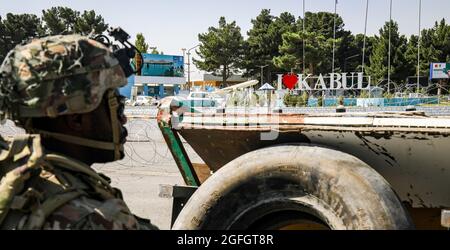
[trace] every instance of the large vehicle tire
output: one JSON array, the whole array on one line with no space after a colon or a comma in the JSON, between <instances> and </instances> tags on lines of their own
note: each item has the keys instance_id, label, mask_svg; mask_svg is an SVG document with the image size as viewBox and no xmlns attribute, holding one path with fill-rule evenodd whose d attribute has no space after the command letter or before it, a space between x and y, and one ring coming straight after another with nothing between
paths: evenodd
<instances>
[{"instance_id":1,"label":"large vehicle tire","mask_svg":"<svg viewBox=\"0 0 450 250\"><path fill-rule=\"evenodd\" d=\"M173 229L195 230L200 229L303 229L413 229L413 223L395 193L385 179L365 163L355 157L345 153L323 147L296 145L287 145L265 148L248 153L232 161L213 174L193 195L182 210L174 224Z\"/></svg>"}]
</instances>

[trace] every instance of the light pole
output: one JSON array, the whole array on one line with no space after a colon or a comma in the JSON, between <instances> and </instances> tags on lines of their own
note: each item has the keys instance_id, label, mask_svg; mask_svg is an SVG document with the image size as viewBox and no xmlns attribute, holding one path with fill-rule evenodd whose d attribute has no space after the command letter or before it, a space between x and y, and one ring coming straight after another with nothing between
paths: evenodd
<instances>
[{"instance_id":1,"label":"light pole","mask_svg":"<svg viewBox=\"0 0 450 250\"><path fill-rule=\"evenodd\" d=\"M421 33L421 10L422 2L423 1L419 0L419 6L418 15L419 19L418 30L418 37L417 54L417 88L416 92L419 93L419 89L420 87L419 83L420 71L420 51Z\"/></svg>"},{"instance_id":2,"label":"light pole","mask_svg":"<svg viewBox=\"0 0 450 250\"><path fill-rule=\"evenodd\" d=\"M366 5L365 18L364 35L363 43L362 58L362 66L361 71L364 75L365 60L365 56L366 42L367 24L368 15L369 5L369 0L366 0Z\"/></svg>"},{"instance_id":3,"label":"light pole","mask_svg":"<svg viewBox=\"0 0 450 250\"><path fill-rule=\"evenodd\" d=\"M185 60L185 56L186 48L183 48L181 49L183 53L183 76L184 78L185 67L185 63L186 65ZM184 90L186 86L184 85L182 85L182 87Z\"/></svg>"},{"instance_id":4,"label":"light pole","mask_svg":"<svg viewBox=\"0 0 450 250\"><path fill-rule=\"evenodd\" d=\"M260 67L261 71L260 76L261 80L260 83L262 87L263 81L263 69L268 66L270 65L265 65L263 66L258 66L256 67Z\"/></svg>"},{"instance_id":5,"label":"light pole","mask_svg":"<svg viewBox=\"0 0 450 250\"><path fill-rule=\"evenodd\" d=\"M183 66L185 63L185 56L186 48L183 48L181 49L183 53Z\"/></svg>"},{"instance_id":6,"label":"light pole","mask_svg":"<svg viewBox=\"0 0 450 250\"><path fill-rule=\"evenodd\" d=\"M337 5L337 0L335 0L333 22L333 45L332 62L332 73L334 73L335 67L335 49L336 31L336 23Z\"/></svg>"},{"instance_id":7,"label":"light pole","mask_svg":"<svg viewBox=\"0 0 450 250\"><path fill-rule=\"evenodd\" d=\"M199 46L201 45L199 44L197 44L197 45L189 49L187 53L188 59L188 64L187 62L188 66L188 85L189 89L191 87L190 76L190 53L191 55L190 51L198 47Z\"/></svg>"},{"instance_id":8,"label":"light pole","mask_svg":"<svg viewBox=\"0 0 450 250\"><path fill-rule=\"evenodd\" d=\"M305 60L305 39L302 39L303 44L302 47L303 66L303 74L305 71L305 63L306 65ZM305 14L305 0L303 0L303 15L302 30L304 34L305 31L305 23L306 19Z\"/></svg>"},{"instance_id":9,"label":"light pole","mask_svg":"<svg viewBox=\"0 0 450 250\"><path fill-rule=\"evenodd\" d=\"M388 44L389 42L388 51L388 83L387 90L389 94L390 92L390 86L391 68L391 35L392 17L392 0L390 0L390 10L389 29L389 38Z\"/></svg>"}]
</instances>

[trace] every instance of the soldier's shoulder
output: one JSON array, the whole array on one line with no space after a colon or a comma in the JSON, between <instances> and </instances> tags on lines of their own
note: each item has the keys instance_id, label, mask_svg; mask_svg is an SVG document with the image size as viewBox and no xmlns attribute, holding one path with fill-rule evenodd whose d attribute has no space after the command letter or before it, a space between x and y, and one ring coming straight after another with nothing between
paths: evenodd
<instances>
[{"instance_id":1,"label":"soldier's shoulder","mask_svg":"<svg viewBox=\"0 0 450 250\"><path fill-rule=\"evenodd\" d=\"M123 200L115 198L101 201L85 196L80 197L72 200L54 211L46 220L43 229L85 229L102 230L125 229L140 229L139 224L137 220L127 207Z\"/></svg>"}]
</instances>

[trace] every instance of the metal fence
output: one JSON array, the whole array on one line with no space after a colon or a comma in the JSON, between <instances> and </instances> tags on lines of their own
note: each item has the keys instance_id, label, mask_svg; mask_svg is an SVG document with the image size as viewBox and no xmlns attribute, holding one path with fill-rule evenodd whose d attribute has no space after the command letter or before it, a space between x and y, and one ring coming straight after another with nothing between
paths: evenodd
<instances>
[{"instance_id":1,"label":"metal fence","mask_svg":"<svg viewBox=\"0 0 450 250\"><path fill-rule=\"evenodd\" d=\"M130 119L126 125L129 135L127 139L127 142L124 147L125 149L125 157L123 160L115 162L114 165L121 167L146 167L157 166L162 167L174 164L172 157L157 126L155 119ZM4 137L13 136L17 134L23 134L24 130L14 125L14 122L8 120L5 124L0 125L0 134Z\"/></svg>"}]
</instances>

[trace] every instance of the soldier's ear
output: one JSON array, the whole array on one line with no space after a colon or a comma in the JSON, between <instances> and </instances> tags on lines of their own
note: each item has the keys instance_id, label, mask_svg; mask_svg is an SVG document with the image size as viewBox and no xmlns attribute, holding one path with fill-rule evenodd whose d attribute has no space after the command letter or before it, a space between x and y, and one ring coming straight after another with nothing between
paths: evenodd
<instances>
[{"instance_id":1,"label":"soldier's ear","mask_svg":"<svg viewBox=\"0 0 450 250\"><path fill-rule=\"evenodd\" d=\"M65 122L68 128L75 131L79 131L83 130L82 117L82 115L80 114L73 114L64 116L65 118Z\"/></svg>"}]
</instances>

